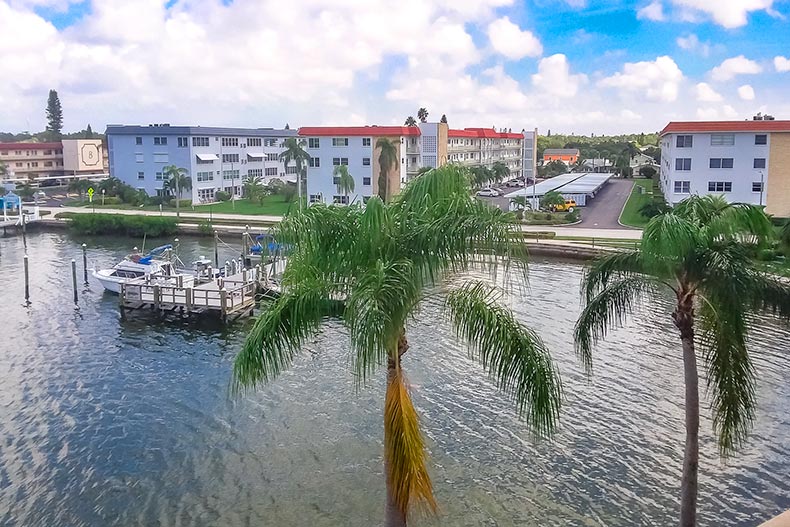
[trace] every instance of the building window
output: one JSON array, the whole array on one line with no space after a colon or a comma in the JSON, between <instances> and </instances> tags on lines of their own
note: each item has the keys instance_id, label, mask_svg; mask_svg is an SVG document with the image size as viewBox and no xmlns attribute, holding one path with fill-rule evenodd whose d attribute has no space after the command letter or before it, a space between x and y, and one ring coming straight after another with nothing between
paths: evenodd
<instances>
[{"instance_id":1,"label":"building window","mask_svg":"<svg viewBox=\"0 0 790 527\"><path fill-rule=\"evenodd\" d=\"M678 171L691 171L691 158L676 158L675 163L675 169Z\"/></svg>"},{"instance_id":2,"label":"building window","mask_svg":"<svg viewBox=\"0 0 790 527\"><path fill-rule=\"evenodd\" d=\"M263 175L263 169L252 169L248 170L248 176L252 178L258 177L262 177Z\"/></svg>"},{"instance_id":3,"label":"building window","mask_svg":"<svg viewBox=\"0 0 790 527\"><path fill-rule=\"evenodd\" d=\"M334 204L338 204L347 205L349 202L349 196L345 195L334 195L333 198L333 202Z\"/></svg>"},{"instance_id":4,"label":"building window","mask_svg":"<svg viewBox=\"0 0 790 527\"><path fill-rule=\"evenodd\" d=\"M195 147L208 147L209 145L209 137L193 137L192 140L192 146Z\"/></svg>"},{"instance_id":5,"label":"building window","mask_svg":"<svg viewBox=\"0 0 790 527\"><path fill-rule=\"evenodd\" d=\"M188 147L188 138L186 137L178 137L177 140L178 147Z\"/></svg>"},{"instance_id":6,"label":"building window","mask_svg":"<svg viewBox=\"0 0 790 527\"><path fill-rule=\"evenodd\" d=\"M223 173L223 179L228 180L238 179L239 177L239 170L224 170Z\"/></svg>"},{"instance_id":7,"label":"building window","mask_svg":"<svg viewBox=\"0 0 790 527\"><path fill-rule=\"evenodd\" d=\"M214 199L215 188L208 188L206 189L198 189L198 198L202 201L210 201Z\"/></svg>"},{"instance_id":8,"label":"building window","mask_svg":"<svg viewBox=\"0 0 790 527\"><path fill-rule=\"evenodd\" d=\"M165 146L167 145L167 137L154 137L154 145L158 145Z\"/></svg>"},{"instance_id":9,"label":"building window","mask_svg":"<svg viewBox=\"0 0 790 527\"><path fill-rule=\"evenodd\" d=\"M145 173L141 171L138 171L137 175L137 179L140 180L144 180L145 178Z\"/></svg>"},{"instance_id":10,"label":"building window","mask_svg":"<svg viewBox=\"0 0 790 527\"><path fill-rule=\"evenodd\" d=\"M267 161L273 161L275 162L279 160L279 155L276 153L267 153L265 159Z\"/></svg>"},{"instance_id":11,"label":"building window","mask_svg":"<svg viewBox=\"0 0 790 527\"><path fill-rule=\"evenodd\" d=\"M333 184L335 185L339 185L340 183L340 177L338 176L333 176Z\"/></svg>"},{"instance_id":12,"label":"building window","mask_svg":"<svg viewBox=\"0 0 790 527\"><path fill-rule=\"evenodd\" d=\"M368 157L364 157L362 160L362 165L365 166L370 166L370 158Z\"/></svg>"},{"instance_id":13,"label":"building window","mask_svg":"<svg viewBox=\"0 0 790 527\"><path fill-rule=\"evenodd\" d=\"M320 166L320 158L316 157L310 157L308 164L310 168L319 168Z\"/></svg>"},{"instance_id":14,"label":"building window","mask_svg":"<svg viewBox=\"0 0 790 527\"><path fill-rule=\"evenodd\" d=\"M308 141L308 148L314 149L316 148L320 148L320 142L319 138L309 138Z\"/></svg>"},{"instance_id":15,"label":"building window","mask_svg":"<svg viewBox=\"0 0 790 527\"><path fill-rule=\"evenodd\" d=\"M371 177L363 177L363 185L366 186L370 186L371 184Z\"/></svg>"},{"instance_id":16,"label":"building window","mask_svg":"<svg viewBox=\"0 0 790 527\"><path fill-rule=\"evenodd\" d=\"M156 163L165 163L169 162L169 157L168 153L154 153L153 156L153 161Z\"/></svg>"},{"instance_id":17,"label":"building window","mask_svg":"<svg viewBox=\"0 0 790 527\"><path fill-rule=\"evenodd\" d=\"M277 176L278 171L277 167L273 167L269 168L265 168L265 175L268 177Z\"/></svg>"},{"instance_id":18,"label":"building window","mask_svg":"<svg viewBox=\"0 0 790 527\"><path fill-rule=\"evenodd\" d=\"M264 142L264 146L271 147L276 146L277 144L277 139L265 139Z\"/></svg>"},{"instance_id":19,"label":"building window","mask_svg":"<svg viewBox=\"0 0 790 527\"><path fill-rule=\"evenodd\" d=\"M752 192L763 192L763 183L761 182L753 182L752 185Z\"/></svg>"},{"instance_id":20,"label":"building window","mask_svg":"<svg viewBox=\"0 0 790 527\"><path fill-rule=\"evenodd\" d=\"M221 140L221 146L226 147L238 147L238 138L234 137L223 137Z\"/></svg>"},{"instance_id":21,"label":"building window","mask_svg":"<svg viewBox=\"0 0 790 527\"><path fill-rule=\"evenodd\" d=\"M756 135L755 136L755 145L767 145L767 134L758 134Z\"/></svg>"},{"instance_id":22,"label":"building window","mask_svg":"<svg viewBox=\"0 0 790 527\"><path fill-rule=\"evenodd\" d=\"M138 145L142 145L143 141L141 136L137 136L135 139L135 144Z\"/></svg>"},{"instance_id":23,"label":"building window","mask_svg":"<svg viewBox=\"0 0 790 527\"><path fill-rule=\"evenodd\" d=\"M323 200L321 200L321 195L319 194L311 194L309 197L309 203L312 204L319 203Z\"/></svg>"},{"instance_id":24,"label":"building window","mask_svg":"<svg viewBox=\"0 0 790 527\"><path fill-rule=\"evenodd\" d=\"M199 158L198 157L196 163L199 165L213 164L213 160L202 160Z\"/></svg>"},{"instance_id":25,"label":"building window","mask_svg":"<svg viewBox=\"0 0 790 527\"><path fill-rule=\"evenodd\" d=\"M713 169L726 168L733 168L733 158L710 158L709 163L709 167Z\"/></svg>"},{"instance_id":26,"label":"building window","mask_svg":"<svg viewBox=\"0 0 790 527\"><path fill-rule=\"evenodd\" d=\"M32 167L38 167L38 162L31 162L30 165Z\"/></svg>"},{"instance_id":27,"label":"building window","mask_svg":"<svg viewBox=\"0 0 790 527\"><path fill-rule=\"evenodd\" d=\"M297 167L295 166L286 166L285 169L285 174L290 175L297 174Z\"/></svg>"},{"instance_id":28,"label":"building window","mask_svg":"<svg viewBox=\"0 0 790 527\"><path fill-rule=\"evenodd\" d=\"M690 181L674 181L674 193L683 194L690 194Z\"/></svg>"},{"instance_id":29,"label":"building window","mask_svg":"<svg viewBox=\"0 0 790 527\"><path fill-rule=\"evenodd\" d=\"M362 146L365 147L370 147L371 145L371 138L362 138Z\"/></svg>"},{"instance_id":30,"label":"building window","mask_svg":"<svg viewBox=\"0 0 790 527\"><path fill-rule=\"evenodd\" d=\"M209 171L207 172L197 172L197 181L200 182L213 181L214 177L213 171Z\"/></svg>"},{"instance_id":31,"label":"building window","mask_svg":"<svg viewBox=\"0 0 790 527\"><path fill-rule=\"evenodd\" d=\"M337 157L333 158L333 166L338 166L343 165L348 166L348 158L344 157Z\"/></svg>"},{"instance_id":32,"label":"building window","mask_svg":"<svg viewBox=\"0 0 790 527\"><path fill-rule=\"evenodd\" d=\"M708 192L732 192L732 182L719 182L713 181L708 183Z\"/></svg>"},{"instance_id":33,"label":"building window","mask_svg":"<svg viewBox=\"0 0 790 527\"><path fill-rule=\"evenodd\" d=\"M53 166L53 162L51 161L46 161L45 163L44 161L44 166L47 167L51 167Z\"/></svg>"},{"instance_id":34,"label":"building window","mask_svg":"<svg viewBox=\"0 0 790 527\"><path fill-rule=\"evenodd\" d=\"M158 181L162 181L163 179L163 173L161 172L156 172L155 175L155 179Z\"/></svg>"},{"instance_id":35,"label":"building window","mask_svg":"<svg viewBox=\"0 0 790 527\"><path fill-rule=\"evenodd\" d=\"M753 163L753 168L758 169L762 169L766 168L766 159L764 158L754 158Z\"/></svg>"},{"instance_id":36,"label":"building window","mask_svg":"<svg viewBox=\"0 0 790 527\"><path fill-rule=\"evenodd\" d=\"M258 147L262 146L262 139L260 138L247 138L247 146L249 147L253 147L257 146Z\"/></svg>"},{"instance_id":37,"label":"building window","mask_svg":"<svg viewBox=\"0 0 790 527\"><path fill-rule=\"evenodd\" d=\"M223 154L222 157L222 162L225 163L238 163L239 161L239 156L238 152L233 154Z\"/></svg>"},{"instance_id":38,"label":"building window","mask_svg":"<svg viewBox=\"0 0 790 527\"><path fill-rule=\"evenodd\" d=\"M135 161L139 163L144 162L144 154L142 153L136 153L135 156Z\"/></svg>"},{"instance_id":39,"label":"building window","mask_svg":"<svg viewBox=\"0 0 790 527\"><path fill-rule=\"evenodd\" d=\"M711 134L711 146L733 146L735 143L735 135L731 133L724 133L722 134Z\"/></svg>"},{"instance_id":40,"label":"building window","mask_svg":"<svg viewBox=\"0 0 790 527\"><path fill-rule=\"evenodd\" d=\"M335 147L347 147L348 145L348 138L346 137L344 138L333 138L332 141L332 146Z\"/></svg>"},{"instance_id":41,"label":"building window","mask_svg":"<svg viewBox=\"0 0 790 527\"><path fill-rule=\"evenodd\" d=\"M693 145L693 135L677 135L676 146L678 148L691 148Z\"/></svg>"},{"instance_id":42,"label":"building window","mask_svg":"<svg viewBox=\"0 0 790 527\"><path fill-rule=\"evenodd\" d=\"M44 153L44 155L52 155L52 150L45 150Z\"/></svg>"}]
</instances>

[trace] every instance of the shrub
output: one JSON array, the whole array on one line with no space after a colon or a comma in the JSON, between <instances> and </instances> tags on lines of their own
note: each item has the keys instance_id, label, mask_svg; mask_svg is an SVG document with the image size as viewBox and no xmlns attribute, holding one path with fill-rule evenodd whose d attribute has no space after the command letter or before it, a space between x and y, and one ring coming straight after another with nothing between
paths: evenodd
<instances>
[{"instance_id":1,"label":"shrub","mask_svg":"<svg viewBox=\"0 0 790 527\"><path fill-rule=\"evenodd\" d=\"M547 220L552 220L552 216L553 217L551 213L547 213L544 215L544 219Z\"/></svg>"},{"instance_id":2,"label":"shrub","mask_svg":"<svg viewBox=\"0 0 790 527\"><path fill-rule=\"evenodd\" d=\"M120 198L116 196L108 196L110 197L105 196L103 200L104 204L107 205L114 205L121 204L122 202ZM95 195L94 198L95 200Z\"/></svg>"},{"instance_id":3,"label":"shrub","mask_svg":"<svg viewBox=\"0 0 790 527\"><path fill-rule=\"evenodd\" d=\"M565 216L565 220L569 222L569 223L573 223L578 222L580 218L580 214L577 208L571 212L568 212Z\"/></svg>"},{"instance_id":4,"label":"shrub","mask_svg":"<svg viewBox=\"0 0 790 527\"><path fill-rule=\"evenodd\" d=\"M658 201L654 200L644 204L639 210L640 214L647 218L651 218L667 212L670 208L662 201Z\"/></svg>"},{"instance_id":5,"label":"shrub","mask_svg":"<svg viewBox=\"0 0 790 527\"><path fill-rule=\"evenodd\" d=\"M138 237L145 235L155 237L175 234L177 230L175 218L152 216L141 216L106 214L77 214L70 218L70 227L80 234L114 234Z\"/></svg>"},{"instance_id":6,"label":"shrub","mask_svg":"<svg viewBox=\"0 0 790 527\"><path fill-rule=\"evenodd\" d=\"M200 235L211 236L214 232L214 227L209 221L205 220L200 222L198 226L198 232Z\"/></svg>"},{"instance_id":7,"label":"shrub","mask_svg":"<svg viewBox=\"0 0 790 527\"><path fill-rule=\"evenodd\" d=\"M771 261L776 259L779 253L775 249L771 248L764 248L757 251L757 259L761 261Z\"/></svg>"},{"instance_id":8,"label":"shrub","mask_svg":"<svg viewBox=\"0 0 790 527\"><path fill-rule=\"evenodd\" d=\"M215 199L218 201L222 202L226 202L230 200L230 193L223 191L217 191L215 194Z\"/></svg>"},{"instance_id":9,"label":"shrub","mask_svg":"<svg viewBox=\"0 0 790 527\"><path fill-rule=\"evenodd\" d=\"M179 199L179 204L180 208L185 208L191 207L192 203L192 199L181 199L180 201ZM176 200L175 199L171 199L168 201L168 205L175 208L176 204Z\"/></svg>"}]
</instances>

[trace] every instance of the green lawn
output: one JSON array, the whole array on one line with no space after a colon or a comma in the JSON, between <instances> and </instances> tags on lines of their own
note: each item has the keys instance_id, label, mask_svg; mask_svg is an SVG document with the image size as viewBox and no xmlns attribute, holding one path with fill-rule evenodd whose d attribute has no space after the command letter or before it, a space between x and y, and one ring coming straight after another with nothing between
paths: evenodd
<instances>
[{"instance_id":1,"label":"green lawn","mask_svg":"<svg viewBox=\"0 0 790 527\"><path fill-rule=\"evenodd\" d=\"M648 223L649 219L640 214L639 209L644 205L653 200L653 181L650 179L635 179L633 188L627 202L620 216L620 222L625 225L641 228ZM644 189L643 193L640 193L640 189Z\"/></svg>"},{"instance_id":2,"label":"green lawn","mask_svg":"<svg viewBox=\"0 0 790 527\"><path fill-rule=\"evenodd\" d=\"M207 213L207 212L228 214L265 215L282 216L289 212L298 208L298 200L295 199L291 202L286 202L282 195L272 195L264 197L262 204L254 203L246 199L236 200L235 205L230 202L220 202L207 205L196 205L194 208L195 212Z\"/></svg>"}]
</instances>

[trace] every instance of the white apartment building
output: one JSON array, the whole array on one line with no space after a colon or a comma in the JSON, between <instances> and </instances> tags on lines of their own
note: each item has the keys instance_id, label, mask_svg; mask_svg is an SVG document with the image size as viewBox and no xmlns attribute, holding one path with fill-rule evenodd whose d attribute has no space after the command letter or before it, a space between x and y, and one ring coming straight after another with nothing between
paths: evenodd
<instances>
[{"instance_id":1,"label":"white apartment building","mask_svg":"<svg viewBox=\"0 0 790 527\"><path fill-rule=\"evenodd\" d=\"M765 205L768 213L783 217L790 217L790 121L761 121L746 121L670 122L660 134L661 142L660 184L668 202L673 205L692 195L721 194L729 201L759 205Z\"/></svg>"},{"instance_id":2,"label":"white apartment building","mask_svg":"<svg viewBox=\"0 0 790 527\"><path fill-rule=\"evenodd\" d=\"M449 129L448 134L448 162L460 164L466 166L484 166L492 169L494 162L500 162L509 168L512 177L519 177L523 175L525 133L498 132L490 128L466 128L462 130ZM534 158L534 150L529 150L533 153L532 158Z\"/></svg>"}]
</instances>

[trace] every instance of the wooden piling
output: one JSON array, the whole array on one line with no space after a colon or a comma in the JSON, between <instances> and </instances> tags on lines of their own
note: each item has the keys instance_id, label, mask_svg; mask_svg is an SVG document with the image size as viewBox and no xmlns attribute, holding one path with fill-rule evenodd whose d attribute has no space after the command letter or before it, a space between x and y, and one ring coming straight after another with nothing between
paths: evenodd
<instances>
[{"instance_id":1,"label":"wooden piling","mask_svg":"<svg viewBox=\"0 0 790 527\"><path fill-rule=\"evenodd\" d=\"M224 288L220 288L220 308L222 320L226 322L227 312L227 290Z\"/></svg>"},{"instance_id":2,"label":"wooden piling","mask_svg":"<svg viewBox=\"0 0 790 527\"><path fill-rule=\"evenodd\" d=\"M215 265L218 269L219 267L218 252L218 233L215 229L214 234L214 247Z\"/></svg>"},{"instance_id":3,"label":"wooden piling","mask_svg":"<svg viewBox=\"0 0 790 527\"><path fill-rule=\"evenodd\" d=\"M77 304L78 302L77 276L77 275L75 258L71 260L72 279L73 291L73 295L74 303Z\"/></svg>"},{"instance_id":4,"label":"wooden piling","mask_svg":"<svg viewBox=\"0 0 790 527\"><path fill-rule=\"evenodd\" d=\"M85 243L82 244L83 260L84 278L84 282L87 286L88 282L88 278L87 257L87 247Z\"/></svg>"},{"instance_id":5,"label":"wooden piling","mask_svg":"<svg viewBox=\"0 0 790 527\"><path fill-rule=\"evenodd\" d=\"M154 307L155 311L160 309L161 302L160 293L161 295L160 286L158 285L154 285L153 288L153 295Z\"/></svg>"},{"instance_id":6,"label":"wooden piling","mask_svg":"<svg viewBox=\"0 0 790 527\"><path fill-rule=\"evenodd\" d=\"M124 283L121 283L119 293L119 308L122 321L125 320L126 316L124 302L125 304L125 288Z\"/></svg>"},{"instance_id":7,"label":"wooden piling","mask_svg":"<svg viewBox=\"0 0 790 527\"><path fill-rule=\"evenodd\" d=\"M25 301L29 303L29 259L26 253L23 258L24 268L25 295Z\"/></svg>"},{"instance_id":8,"label":"wooden piling","mask_svg":"<svg viewBox=\"0 0 790 527\"><path fill-rule=\"evenodd\" d=\"M192 287L188 287L186 288L185 289L185 298L186 310L187 314L191 313L193 301L193 289Z\"/></svg>"}]
</instances>

